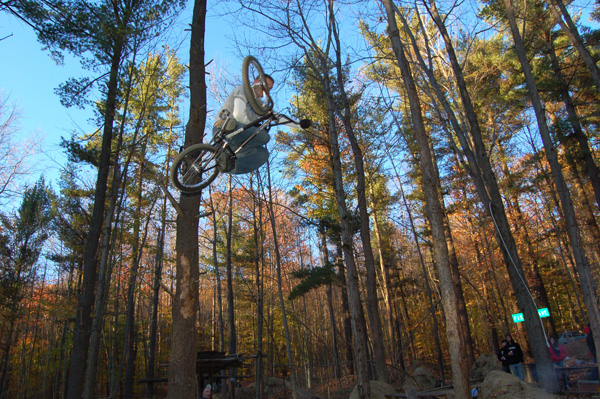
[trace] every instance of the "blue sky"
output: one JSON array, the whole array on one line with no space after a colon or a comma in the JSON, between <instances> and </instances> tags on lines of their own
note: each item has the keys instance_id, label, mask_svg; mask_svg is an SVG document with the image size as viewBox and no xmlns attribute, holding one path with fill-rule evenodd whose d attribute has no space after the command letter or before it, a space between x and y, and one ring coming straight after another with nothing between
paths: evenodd
<instances>
[{"instance_id":1,"label":"blue sky","mask_svg":"<svg viewBox=\"0 0 600 399\"><path fill-rule=\"evenodd\" d=\"M89 72L81 70L79 60L65 54L65 65L57 65L37 41L32 29L15 18L5 13L0 13L0 90L4 96L8 95L11 102L16 102L21 111L20 128L20 137L24 140L29 137L39 138L43 143L34 162L46 176L48 181L54 182L58 177L59 168L66 163L66 159L59 145L61 137L70 137L72 131L88 132L96 128L87 123L87 119L93 114L91 109L82 110L63 107L53 90L70 77L89 76ZM244 36L247 32L235 19L219 16L222 1L209 1L205 44L206 60L214 59L214 63L229 76L239 76L242 59L237 53L238 47L235 42L234 35ZM187 63L189 45L188 32L193 2L188 0L188 9L183 12L168 39L168 43L171 48L179 48L179 55L182 62ZM366 9L350 11L342 24L347 24L344 39L347 44L358 52L365 50L363 39L357 39L356 21ZM577 0L578 8L583 9L585 15L593 9L593 0ZM278 108L285 105L290 93L276 93ZM276 91L285 90L283 82L278 81ZM183 120L186 120L187 110L183 105ZM590 25L587 15L583 19L585 25ZM37 180L39 173L32 177L32 181ZM276 81L280 77L276 74Z\"/></svg>"},{"instance_id":2,"label":"blue sky","mask_svg":"<svg viewBox=\"0 0 600 399\"><path fill-rule=\"evenodd\" d=\"M21 112L19 136L23 141L29 138L42 139L42 146L35 160L40 172L32 176L32 181L36 181L40 173L47 175L47 181L56 181L60 167L66 163L66 159L59 145L61 137L69 138L73 130L89 132L95 127L87 123L92 114L91 107L84 110L63 107L54 91L59 85L70 77L88 76L89 72L81 69L79 60L66 54L64 65L59 65L50 58L49 53L42 48L31 28L16 18L5 13L0 13L0 88L3 96L9 96L9 102L17 104ZM210 40L206 40L206 60L214 59L220 65L224 65L228 68L241 68L241 61L228 49L234 49L232 34L233 30L210 9L207 16L207 32L211 32ZM181 61L186 63L189 50L188 29L191 20L190 11L186 10L181 16L178 24L169 40L174 43L168 43L172 48L179 45ZM237 70L230 73L239 74Z\"/></svg>"}]
</instances>

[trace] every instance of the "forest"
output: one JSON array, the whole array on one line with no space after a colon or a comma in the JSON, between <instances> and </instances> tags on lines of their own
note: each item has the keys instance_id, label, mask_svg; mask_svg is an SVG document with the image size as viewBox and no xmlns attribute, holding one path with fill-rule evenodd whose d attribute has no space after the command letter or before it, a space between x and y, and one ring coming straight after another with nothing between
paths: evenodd
<instances>
[{"instance_id":1,"label":"forest","mask_svg":"<svg viewBox=\"0 0 600 399\"><path fill-rule=\"evenodd\" d=\"M0 398L200 398L208 380L218 398L318 397L346 399L354 388L361 399L370 397L374 381L397 385L421 366L427 366L443 384L453 384L455 398L471 398L470 368L481 355L497 353L506 334L511 334L523 349L525 364L535 364L539 387L549 393L561 392L546 339L585 329L600 338L599 280L600 276L600 174L598 169L600 97L600 40L598 4L560 0L401 1L232 0L224 1L138 0L2 0L0 8L32 29L50 57L59 61L68 55L78 59L88 75L70 78L55 89L64 107L90 109L96 130L75 132L60 144L68 158L55 182L43 174L26 184L31 154L20 148L16 106L5 93L0 93L0 372ZM251 53L274 78L275 109L313 121L309 129L272 128L268 163L250 174L222 174L198 195L183 195L169 183L169 167L181 149L210 139L217 112L229 92L240 83L241 60ZM223 65L205 57L204 42L215 39L206 28L206 17L218 8L223 23L245 33L237 38L238 65ZM197 369L202 354L216 354L243 361L206 379ZM177 49L166 38L175 30L186 30L186 42ZM285 380L283 397L268 390L268 380Z\"/></svg>"}]
</instances>

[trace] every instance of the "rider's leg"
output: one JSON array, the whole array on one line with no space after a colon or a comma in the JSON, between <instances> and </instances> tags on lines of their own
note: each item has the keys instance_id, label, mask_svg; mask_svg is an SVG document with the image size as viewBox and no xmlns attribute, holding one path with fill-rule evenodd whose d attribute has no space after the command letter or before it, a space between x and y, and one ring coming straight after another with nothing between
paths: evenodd
<instances>
[{"instance_id":1,"label":"rider's leg","mask_svg":"<svg viewBox=\"0 0 600 399\"><path fill-rule=\"evenodd\" d=\"M264 164L268 160L269 156L269 152L266 148L262 147L243 147L237 154L235 165L234 169L229 173L236 174L241 174L248 173L257 169Z\"/></svg>"},{"instance_id":2,"label":"rider's leg","mask_svg":"<svg viewBox=\"0 0 600 399\"><path fill-rule=\"evenodd\" d=\"M231 138L230 141L231 146L237 149L241 144L255 133L258 127L250 127ZM264 130L256 135L252 140L245 145L246 148L253 147L257 147L262 145L267 144L270 139L269 133ZM242 126L243 125L239 125L238 128Z\"/></svg>"}]
</instances>

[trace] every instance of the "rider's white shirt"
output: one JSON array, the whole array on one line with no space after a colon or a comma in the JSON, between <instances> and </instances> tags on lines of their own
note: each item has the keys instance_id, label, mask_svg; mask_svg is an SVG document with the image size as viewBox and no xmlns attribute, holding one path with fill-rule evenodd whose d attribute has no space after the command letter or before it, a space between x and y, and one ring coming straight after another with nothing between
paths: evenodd
<instances>
[{"instance_id":1,"label":"rider's white shirt","mask_svg":"<svg viewBox=\"0 0 600 399\"><path fill-rule=\"evenodd\" d=\"M237 86L231 93L226 100L219 113L219 117L222 117L224 111L228 111L238 123L244 125L254 121L259 117L251 107L246 97L243 86Z\"/></svg>"}]
</instances>

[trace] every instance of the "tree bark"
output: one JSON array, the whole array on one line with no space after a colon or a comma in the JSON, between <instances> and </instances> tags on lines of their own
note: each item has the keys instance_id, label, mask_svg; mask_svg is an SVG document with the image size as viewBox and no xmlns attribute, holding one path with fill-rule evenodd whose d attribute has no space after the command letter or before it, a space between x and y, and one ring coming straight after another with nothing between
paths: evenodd
<instances>
[{"instance_id":1,"label":"tree bark","mask_svg":"<svg viewBox=\"0 0 600 399\"><path fill-rule=\"evenodd\" d=\"M430 148L428 137L423 120L419 97L409 64L400 38L393 9L392 0L384 0L388 21L388 32L408 97L414 134L419 150L419 161L422 177L422 187L424 192L427 214L431 229L434 255L438 270L438 274L446 325L446 332L449 348L455 397L464 398L470 397L469 380L469 365L464 338L461 332L458 302L453 279L444 224L444 214L440 201L439 186Z\"/></svg>"},{"instance_id":2,"label":"tree bark","mask_svg":"<svg viewBox=\"0 0 600 399\"><path fill-rule=\"evenodd\" d=\"M122 56L123 42L117 42L112 56L104 114L104 126L98 172L94 197L94 205L84 253L82 286L78 301L77 311L73 335L73 340L67 387L67 399L81 399L84 388L86 366L88 358L89 340L92 327L92 310L94 306L97 271L97 253L103 224L109 172L111 163L111 147L118 90L119 70Z\"/></svg>"},{"instance_id":3,"label":"tree bark","mask_svg":"<svg viewBox=\"0 0 600 399\"><path fill-rule=\"evenodd\" d=\"M462 70L455 53L452 41L433 1L425 4L443 38L451 67L454 74L471 136L468 140L451 107L438 84L432 70L426 66L419 52L420 51L413 34L408 30L412 45L415 50L420 64L426 73L438 99L441 103L452 126L460 142L461 150L454 150L466 158L463 164L472 178L479 196L487 212L491 217L495 227L496 239L501 250L507 269L520 309L524 314L525 319L524 323L534 350L534 355L541 383L549 392L556 392L558 387L549 353L545 344L545 337L535 303L531 297L528 285L524 278L522 267L514 238L512 234L496 178L486 151L477 117L467 89ZM397 11L405 26L409 27L406 19ZM455 146L453 137L449 137L450 144Z\"/></svg>"},{"instance_id":4,"label":"tree bark","mask_svg":"<svg viewBox=\"0 0 600 399\"><path fill-rule=\"evenodd\" d=\"M503 0L504 6L517 53L524 73L529 95L536 117L544 148L559 198L574 258L581 283L581 287L592 331L594 336L600 337L600 310L590 266L583 247L579 228L570 194L563 175L556 150L551 138L546 119L545 111L543 107L525 50L521 35L517 27L515 15L511 0Z\"/></svg>"},{"instance_id":5,"label":"tree bark","mask_svg":"<svg viewBox=\"0 0 600 399\"><path fill-rule=\"evenodd\" d=\"M583 163L583 167L587 176L589 177L598 206L600 206L600 172L597 166L590 148L588 139L580 123L580 119L571 95L569 91L569 87L560 67L559 61L555 53L554 45L552 41L552 35L548 31L546 38L548 45L547 53L548 53L556 80L558 92L565 106L565 110L567 111L568 121L572 129L572 134L565 137L566 145L572 140L577 142Z\"/></svg>"},{"instance_id":6,"label":"tree bark","mask_svg":"<svg viewBox=\"0 0 600 399\"><path fill-rule=\"evenodd\" d=\"M548 7L563 31L573 44L584 61L590 72L598 90L600 90L600 70L597 65L596 62L591 54L587 49L581 37L578 32L578 30L571 17L562 0L548 0ZM564 22L561 16L554 7L553 1L555 1L565 19Z\"/></svg>"},{"instance_id":7,"label":"tree bark","mask_svg":"<svg viewBox=\"0 0 600 399\"><path fill-rule=\"evenodd\" d=\"M333 8L333 1L329 1L332 30L336 43L335 50L335 65L337 72L337 83L343 109L339 112L343 117L344 127L352 148L356 170L356 192L361 226L360 233L366 272L367 306L371 330L376 379L382 382L387 382L386 358L385 354L383 330L379 310L377 295L375 263L371 241L369 212L367 208L365 175L363 154L355 134L351 121L352 111L346 91L343 75L341 56L341 48L338 29Z\"/></svg>"},{"instance_id":8,"label":"tree bark","mask_svg":"<svg viewBox=\"0 0 600 399\"><path fill-rule=\"evenodd\" d=\"M276 262L277 282L279 300L281 309L286 343L286 352L292 391L292 398L294 399L298 398L296 375L297 373L295 369L292 354L292 346L291 335L288 324L285 304L282 287L282 277L281 270L282 264L277 233L277 229L273 203L274 203L273 198L270 171L270 163L267 161L268 191L269 195L268 204L268 208L272 231Z\"/></svg>"},{"instance_id":9,"label":"tree bark","mask_svg":"<svg viewBox=\"0 0 600 399\"><path fill-rule=\"evenodd\" d=\"M226 271L228 323L228 350L231 355L237 352L237 336L235 320L233 281L233 276L232 253L231 249L232 245L233 217L233 199L232 178L230 174L228 181L228 201L227 220L226 255ZM229 369L228 390L228 398L235 399L236 380L235 382L235 369Z\"/></svg>"},{"instance_id":10,"label":"tree bark","mask_svg":"<svg viewBox=\"0 0 600 399\"><path fill-rule=\"evenodd\" d=\"M198 333L197 326L199 261L198 256L198 212L200 201L200 196L181 196L179 203L181 211L177 216L176 247L176 290L173 307L172 345L169 372L169 386L168 399L187 399L199 397L196 375ZM190 61L190 115L186 126L185 147L202 141L206 118L206 95L204 47L206 0L195 0L191 28Z\"/></svg>"}]
</instances>

